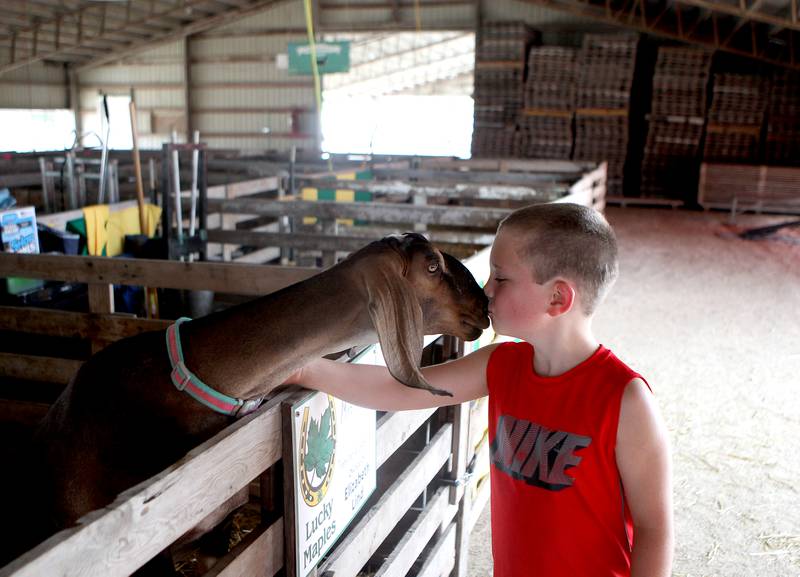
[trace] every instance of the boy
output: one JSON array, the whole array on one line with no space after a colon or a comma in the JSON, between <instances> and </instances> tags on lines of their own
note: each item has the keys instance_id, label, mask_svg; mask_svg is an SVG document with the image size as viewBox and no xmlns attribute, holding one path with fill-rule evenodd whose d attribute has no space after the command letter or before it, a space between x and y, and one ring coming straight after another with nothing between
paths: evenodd
<instances>
[{"instance_id":1,"label":"boy","mask_svg":"<svg viewBox=\"0 0 800 577\"><path fill-rule=\"evenodd\" d=\"M320 359L299 370L288 382L323 391L356 404L382 410L414 409L459 403L489 395L489 428L491 447L491 506L494 571L495 577L619 577L669 577L672 555L671 473L667 434L646 382L594 339L591 326L593 314L617 276L617 248L613 231L603 217L593 209L571 204L542 204L516 210L501 223L491 253L491 273L484 290L489 298L489 314L495 331L524 341L490 345L460 359L422 369L427 380L435 387L450 391L454 397L439 397L422 390L408 388L393 379L384 367L344 364Z\"/></svg>"}]
</instances>

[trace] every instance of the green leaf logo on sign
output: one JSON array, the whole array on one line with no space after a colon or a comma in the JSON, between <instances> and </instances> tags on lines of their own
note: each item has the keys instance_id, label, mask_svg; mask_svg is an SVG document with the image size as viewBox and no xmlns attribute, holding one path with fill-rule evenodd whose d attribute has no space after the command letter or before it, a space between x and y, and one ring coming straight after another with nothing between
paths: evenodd
<instances>
[{"instance_id":1,"label":"green leaf logo on sign","mask_svg":"<svg viewBox=\"0 0 800 577\"><path fill-rule=\"evenodd\" d=\"M327 492L333 469L336 443L336 424L333 401L333 397L329 396L324 412L317 416L311 414L309 407L304 408L301 431L300 464L301 489L303 498L307 505L313 507L320 503Z\"/></svg>"}]
</instances>

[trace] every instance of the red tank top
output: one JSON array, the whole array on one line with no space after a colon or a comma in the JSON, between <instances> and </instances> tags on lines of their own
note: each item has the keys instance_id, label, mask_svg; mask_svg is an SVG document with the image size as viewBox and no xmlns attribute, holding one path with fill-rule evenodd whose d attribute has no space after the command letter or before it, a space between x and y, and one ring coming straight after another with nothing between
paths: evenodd
<instances>
[{"instance_id":1,"label":"red tank top","mask_svg":"<svg viewBox=\"0 0 800 577\"><path fill-rule=\"evenodd\" d=\"M616 439L622 395L626 385L638 375L602 346L589 358L564 374L554 377L539 377L533 370L533 347L527 343L503 343L491 354L487 369L489 397L489 438L491 445L491 473L492 539L495 577L617 577L630 575L630 555L633 538L631 516L625 502L615 456Z\"/></svg>"}]
</instances>

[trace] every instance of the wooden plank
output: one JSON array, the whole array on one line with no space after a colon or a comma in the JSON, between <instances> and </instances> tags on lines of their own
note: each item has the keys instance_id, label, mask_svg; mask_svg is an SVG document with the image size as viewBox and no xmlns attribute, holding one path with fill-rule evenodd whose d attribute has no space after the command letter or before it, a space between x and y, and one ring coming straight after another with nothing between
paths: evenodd
<instances>
[{"instance_id":1,"label":"wooden plank","mask_svg":"<svg viewBox=\"0 0 800 577\"><path fill-rule=\"evenodd\" d=\"M376 454L376 466L380 467L415 431L426 422L437 409L433 408L410 411L402 411L391 413L387 413L378 420L376 428L377 443Z\"/></svg>"},{"instance_id":2,"label":"wooden plank","mask_svg":"<svg viewBox=\"0 0 800 577\"><path fill-rule=\"evenodd\" d=\"M665 198L635 197L627 197L612 195L614 196L607 196L605 201L609 204L625 207L626 206L656 206L677 208L685 204L683 200Z\"/></svg>"},{"instance_id":3,"label":"wooden plank","mask_svg":"<svg viewBox=\"0 0 800 577\"><path fill-rule=\"evenodd\" d=\"M31 187L29 186L39 187L41 184L42 172L32 172L30 173L6 174L0 175L0 188Z\"/></svg>"},{"instance_id":4,"label":"wooden plank","mask_svg":"<svg viewBox=\"0 0 800 577\"><path fill-rule=\"evenodd\" d=\"M440 167L457 169L502 171L517 172L560 172L579 175L594 168L597 164L577 161L547 160L531 160L496 158L481 158L466 160L432 158L420 160L420 166L432 168Z\"/></svg>"},{"instance_id":5,"label":"wooden plank","mask_svg":"<svg viewBox=\"0 0 800 577\"><path fill-rule=\"evenodd\" d=\"M476 61L475 65L476 69L495 69L518 68L524 68L525 63L519 61L509 60L507 61Z\"/></svg>"},{"instance_id":6,"label":"wooden plank","mask_svg":"<svg viewBox=\"0 0 800 577\"><path fill-rule=\"evenodd\" d=\"M262 472L279 460L281 455L281 433L280 404L286 395L278 394L257 411L235 422L210 440L195 448L174 465L144 482L120 494L111 505L83 516L77 526L60 532L0 570L0 577L37 577L43 575L59 575L63 577L122 577L130 574L194 526Z\"/></svg>"},{"instance_id":7,"label":"wooden plank","mask_svg":"<svg viewBox=\"0 0 800 577\"><path fill-rule=\"evenodd\" d=\"M468 518L467 519L466 525L470 535L474 529L474 527L484 510L490 498L490 483L488 477L478 489L475 497L473 498Z\"/></svg>"},{"instance_id":8,"label":"wooden plank","mask_svg":"<svg viewBox=\"0 0 800 577\"><path fill-rule=\"evenodd\" d=\"M572 114L573 114L571 110L565 110L542 108L525 108L520 112L524 116L532 116L536 117L541 116L548 117L567 118L571 118Z\"/></svg>"},{"instance_id":9,"label":"wooden plank","mask_svg":"<svg viewBox=\"0 0 800 577\"><path fill-rule=\"evenodd\" d=\"M264 248L233 258L233 262L239 263L258 264L264 264L274 260L280 257L280 248L269 247L268 248Z\"/></svg>"},{"instance_id":10,"label":"wooden plank","mask_svg":"<svg viewBox=\"0 0 800 577\"><path fill-rule=\"evenodd\" d=\"M521 183L500 184L491 182L481 183L480 173L463 173L461 179L448 182L420 180L410 183L404 180L380 181L354 181L345 188L361 191L365 191L384 196L404 199L419 196L424 198L475 199L510 200L539 199L543 202L556 198L567 192L570 182L554 182L549 175L545 182L531 182L529 177L520 178ZM341 181L324 181L312 183L319 188L344 188ZM478 183L469 182L474 180Z\"/></svg>"},{"instance_id":11,"label":"wooden plank","mask_svg":"<svg viewBox=\"0 0 800 577\"><path fill-rule=\"evenodd\" d=\"M616 108L611 109L607 108L578 108L575 113L579 116L615 117L626 117L629 112L627 108L616 109Z\"/></svg>"},{"instance_id":12,"label":"wooden plank","mask_svg":"<svg viewBox=\"0 0 800 577\"><path fill-rule=\"evenodd\" d=\"M469 574L469 555L470 529L468 526L469 515L471 510L469 501L465 495L465 491L461 491L462 498L458 504L458 510L454 522L456 529L455 533L454 552L454 567L452 573L452 577L467 577Z\"/></svg>"},{"instance_id":13,"label":"wooden plank","mask_svg":"<svg viewBox=\"0 0 800 577\"><path fill-rule=\"evenodd\" d=\"M269 176L256 179L233 183L226 185L226 198L237 198L241 196L250 195L258 193L277 190L279 186L279 178L275 176Z\"/></svg>"},{"instance_id":14,"label":"wooden plank","mask_svg":"<svg viewBox=\"0 0 800 577\"><path fill-rule=\"evenodd\" d=\"M37 214L37 222L47 225L58 230L65 230L67 222L79 218L83 218L83 209L77 209L68 211L50 214L40 215ZM138 205L136 200L130 200L108 205L110 212L115 212Z\"/></svg>"},{"instance_id":15,"label":"wooden plank","mask_svg":"<svg viewBox=\"0 0 800 577\"><path fill-rule=\"evenodd\" d=\"M273 246L284 247L305 250L332 250L352 252L364 247L374 239L358 237L300 233L275 233L246 231L208 230L208 240L213 242L262 247Z\"/></svg>"},{"instance_id":16,"label":"wooden plank","mask_svg":"<svg viewBox=\"0 0 800 577\"><path fill-rule=\"evenodd\" d=\"M194 290L209 290L247 295L260 295L267 294L308 278L320 271L311 268L247 265L227 263L196 262L192 263L158 260L56 255L47 254L31 255L0 253L0 277L13 276L86 283L101 282L142 286Z\"/></svg>"},{"instance_id":17,"label":"wooden plank","mask_svg":"<svg viewBox=\"0 0 800 577\"><path fill-rule=\"evenodd\" d=\"M0 423L6 424L11 423L31 427L35 426L45 415L51 406L46 403L0 399Z\"/></svg>"},{"instance_id":18,"label":"wooden plank","mask_svg":"<svg viewBox=\"0 0 800 577\"><path fill-rule=\"evenodd\" d=\"M456 484L450 488L450 504L456 505L463 494L463 483L466 472L467 465L467 461L469 457L469 418L470 414L468 402L453 406L450 410L453 412L453 424L454 428L453 437L453 441L451 449L452 453L452 468L448 475Z\"/></svg>"},{"instance_id":19,"label":"wooden plank","mask_svg":"<svg viewBox=\"0 0 800 577\"><path fill-rule=\"evenodd\" d=\"M355 577L425 488L449 457L450 446L452 435L452 425L446 423L434 436L431 441L403 472L397 480L381 497L337 547L322 567L320 573L331 572L338 577Z\"/></svg>"},{"instance_id":20,"label":"wooden plank","mask_svg":"<svg viewBox=\"0 0 800 577\"><path fill-rule=\"evenodd\" d=\"M208 230L208 239L213 242L260 247L281 247L307 251L324 251L353 252L359 250L374 240L379 240L381 236L372 237L336 235L330 234L291 233L273 233L250 231ZM431 238L441 249L445 250L452 245L467 249L479 248L491 244L492 235L483 235L483 242L477 242L468 238L467 234L462 234L463 240L459 242L450 242L444 239L447 234L438 234L436 239ZM233 260L237 262L257 262L247 258L249 254ZM267 253L264 258L275 258L275 254Z\"/></svg>"},{"instance_id":21,"label":"wooden plank","mask_svg":"<svg viewBox=\"0 0 800 577\"><path fill-rule=\"evenodd\" d=\"M449 575L454 567L455 557L456 527L455 523L451 523L444 534L431 551L417 575L417 577L441 577Z\"/></svg>"},{"instance_id":22,"label":"wooden plank","mask_svg":"<svg viewBox=\"0 0 800 577\"><path fill-rule=\"evenodd\" d=\"M149 331L166 329L172 321L135 318L129 315L85 313L29 307L20 307L0 306L0 330L22 332L61 337L89 339L98 339L112 341Z\"/></svg>"},{"instance_id":23,"label":"wooden plank","mask_svg":"<svg viewBox=\"0 0 800 577\"><path fill-rule=\"evenodd\" d=\"M494 232L459 230L434 230L425 231L425 236L436 244L472 245L485 246L491 245L494 239ZM351 226L339 225L339 231L342 235L363 238L368 241L381 238L391 234L396 234L398 228L390 226Z\"/></svg>"},{"instance_id":24,"label":"wooden plank","mask_svg":"<svg viewBox=\"0 0 800 577\"><path fill-rule=\"evenodd\" d=\"M556 202L570 202L600 209L605 205L605 185L607 178L607 163L603 162L593 170L585 174L576 182L570 188L569 195L557 200Z\"/></svg>"},{"instance_id":25,"label":"wooden plank","mask_svg":"<svg viewBox=\"0 0 800 577\"><path fill-rule=\"evenodd\" d=\"M456 226L495 227L497 223L510 213L510 209L484 207L480 208L445 206L420 206L407 204L321 201L294 201L290 202L255 199L238 199L225 201L209 201L209 209L213 211L244 213L275 216L291 216L295 217L312 216L323 219L349 218L376 222L417 223Z\"/></svg>"},{"instance_id":26,"label":"wooden plank","mask_svg":"<svg viewBox=\"0 0 800 577\"><path fill-rule=\"evenodd\" d=\"M88 287L88 292L89 308L91 312L102 314L110 314L114 312L114 300L113 285L106 283L90 283Z\"/></svg>"},{"instance_id":27,"label":"wooden plank","mask_svg":"<svg viewBox=\"0 0 800 577\"><path fill-rule=\"evenodd\" d=\"M65 384L69 382L83 363L84 361L31 355L25 355L0 352L0 377Z\"/></svg>"},{"instance_id":28,"label":"wooden plank","mask_svg":"<svg viewBox=\"0 0 800 577\"><path fill-rule=\"evenodd\" d=\"M416 181L435 183L450 184L454 182L467 183L529 185L534 186L538 184L553 184L558 183L566 185L580 177L580 173L566 174L562 172L513 172L473 171L437 169L407 169L403 170L395 169L377 169L372 172L377 177L388 179L398 179L405 182ZM347 188L359 188L362 184L372 182L365 180L347 181ZM341 189L342 181L338 181Z\"/></svg>"},{"instance_id":29,"label":"wooden plank","mask_svg":"<svg viewBox=\"0 0 800 577\"><path fill-rule=\"evenodd\" d=\"M267 526L260 526L247 536L227 555L217 562L211 570L203 575L203 577L272 577L283 567L284 553L284 530L282 518Z\"/></svg>"},{"instance_id":30,"label":"wooden plank","mask_svg":"<svg viewBox=\"0 0 800 577\"><path fill-rule=\"evenodd\" d=\"M459 508L448 503L448 489L441 486L429 501L427 505L401 539L373 577L404 577L410 569L434 534L440 527L448 526Z\"/></svg>"}]
</instances>

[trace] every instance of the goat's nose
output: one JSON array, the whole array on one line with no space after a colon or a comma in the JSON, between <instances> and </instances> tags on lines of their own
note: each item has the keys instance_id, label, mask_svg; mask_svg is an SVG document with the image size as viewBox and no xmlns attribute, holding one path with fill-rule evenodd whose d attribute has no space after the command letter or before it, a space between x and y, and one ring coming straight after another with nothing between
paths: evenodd
<instances>
[{"instance_id":1,"label":"goat's nose","mask_svg":"<svg viewBox=\"0 0 800 577\"><path fill-rule=\"evenodd\" d=\"M486 293L480 290L476 295L478 302L484 315L488 315L488 307L490 299Z\"/></svg>"}]
</instances>

